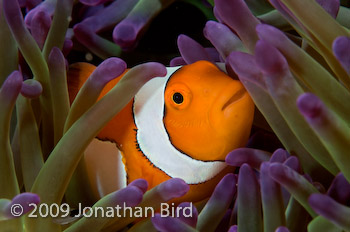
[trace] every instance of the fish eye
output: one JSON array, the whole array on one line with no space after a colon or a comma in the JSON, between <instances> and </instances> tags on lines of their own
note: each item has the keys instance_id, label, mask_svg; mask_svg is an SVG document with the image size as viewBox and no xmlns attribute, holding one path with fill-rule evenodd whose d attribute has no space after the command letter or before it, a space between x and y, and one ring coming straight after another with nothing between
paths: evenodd
<instances>
[{"instance_id":1,"label":"fish eye","mask_svg":"<svg viewBox=\"0 0 350 232\"><path fill-rule=\"evenodd\" d=\"M183 103L184 99L184 98L182 94L178 92L177 92L173 94L173 100L176 104L180 104Z\"/></svg>"}]
</instances>

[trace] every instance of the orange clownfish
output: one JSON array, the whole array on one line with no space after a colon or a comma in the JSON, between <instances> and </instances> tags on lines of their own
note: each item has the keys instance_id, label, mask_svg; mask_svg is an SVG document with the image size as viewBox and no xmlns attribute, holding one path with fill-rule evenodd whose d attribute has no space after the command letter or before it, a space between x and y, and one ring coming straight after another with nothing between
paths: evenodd
<instances>
[{"instance_id":1,"label":"orange clownfish","mask_svg":"<svg viewBox=\"0 0 350 232\"><path fill-rule=\"evenodd\" d=\"M225 157L231 150L245 145L249 136L253 118L254 105L252 100L240 82L229 77L214 64L206 61L199 61L189 65L167 68L168 73L165 78L155 78L146 83L137 94L100 132L85 151L84 161L95 195L99 198L126 185L135 179L143 178L148 181L149 189L168 179L175 177L180 178L190 185L190 191L180 201L199 201L209 196L213 190L215 186L226 173L233 170L225 164ZM69 81L70 97L72 101L80 88L96 67L87 63L77 63L70 67L69 78L75 81ZM100 96L104 96L122 77L118 77L107 84Z\"/></svg>"}]
</instances>

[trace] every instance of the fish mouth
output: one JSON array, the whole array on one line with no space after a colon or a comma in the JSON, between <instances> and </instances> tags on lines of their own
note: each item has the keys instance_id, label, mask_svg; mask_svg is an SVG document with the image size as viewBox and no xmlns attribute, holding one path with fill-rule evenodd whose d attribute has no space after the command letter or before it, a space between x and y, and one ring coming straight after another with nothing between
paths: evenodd
<instances>
[{"instance_id":1,"label":"fish mouth","mask_svg":"<svg viewBox=\"0 0 350 232\"><path fill-rule=\"evenodd\" d=\"M246 91L243 87L241 88L237 91L226 101L222 107L222 111L226 110L225 109L239 100L245 95Z\"/></svg>"}]
</instances>

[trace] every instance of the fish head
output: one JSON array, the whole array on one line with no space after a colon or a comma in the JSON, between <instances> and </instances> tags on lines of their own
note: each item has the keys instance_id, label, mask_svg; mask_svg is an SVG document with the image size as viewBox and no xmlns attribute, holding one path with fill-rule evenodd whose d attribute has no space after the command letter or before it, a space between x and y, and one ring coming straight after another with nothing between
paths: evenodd
<instances>
[{"instance_id":1,"label":"fish head","mask_svg":"<svg viewBox=\"0 0 350 232\"><path fill-rule=\"evenodd\" d=\"M230 77L222 71L214 64L207 61L199 61L192 64L183 66L174 73L172 75L167 82L164 94L164 101L165 105L163 121L171 142L177 149L197 160L211 161L216 160L224 160L227 153L234 149L245 145L249 136L253 119L254 111L254 104L251 98L241 82Z\"/></svg>"}]
</instances>

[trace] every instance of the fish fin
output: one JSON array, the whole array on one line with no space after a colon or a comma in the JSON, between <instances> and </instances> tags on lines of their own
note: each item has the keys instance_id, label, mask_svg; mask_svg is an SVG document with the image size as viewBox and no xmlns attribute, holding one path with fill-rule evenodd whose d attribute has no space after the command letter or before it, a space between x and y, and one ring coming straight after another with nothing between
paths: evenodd
<instances>
[{"instance_id":1,"label":"fish fin","mask_svg":"<svg viewBox=\"0 0 350 232\"><path fill-rule=\"evenodd\" d=\"M70 103L71 105L79 90L92 73L96 68L97 67L93 65L85 62L79 62L73 64L69 66L68 74L67 76L68 88Z\"/></svg>"},{"instance_id":2,"label":"fish fin","mask_svg":"<svg viewBox=\"0 0 350 232\"><path fill-rule=\"evenodd\" d=\"M87 172L87 175L90 181L92 189L94 195L99 199L112 192L123 188L127 186L127 174L125 168L125 161L116 143L112 141L106 140L102 140L94 138L87 148L84 153L84 160Z\"/></svg>"}]
</instances>

